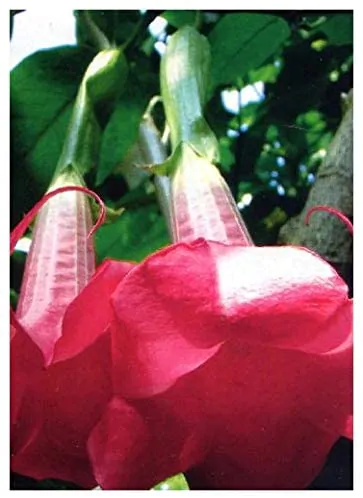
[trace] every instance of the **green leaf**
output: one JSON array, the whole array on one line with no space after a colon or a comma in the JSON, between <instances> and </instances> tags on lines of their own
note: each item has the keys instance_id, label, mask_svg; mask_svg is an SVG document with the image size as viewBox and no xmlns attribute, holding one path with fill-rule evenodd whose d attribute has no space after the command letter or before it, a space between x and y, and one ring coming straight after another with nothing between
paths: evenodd
<instances>
[{"instance_id":1,"label":"green leaf","mask_svg":"<svg viewBox=\"0 0 363 498\"><path fill-rule=\"evenodd\" d=\"M124 212L116 222L103 226L97 231L96 238L96 250L99 262L106 258L110 258L134 261L140 261L153 252L162 247L170 243L165 222L163 218L158 211L156 205L151 206L145 206L134 209L129 209Z\"/></svg>"},{"instance_id":2,"label":"green leaf","mask_svg":"<svg viewBox=\"0 0 363 498\"><path fill-rule=\"evenodd\" d=\"M231 171L231 167L235 162L235 157L231 150L231 140L227 137L222 137L219 142L220 157L220 161L222 169L227 172Z\"/></svg>"},{"instance_id":3,"label":"green leaf","mask_svg":"<svg viewBox=\"0 0 363 498\"><path fill-rule=\"evenodd\" d=\"M123 160L126 154L137 138L141 119L147 105L148 97L132 84L128 84L127 88L117 105L106 127L102 138L99 162L97 170L96 184L98 185L104 182L105 180Z\"/></svg>"},{"instance_id":4,"label":"green leaf","mask_svg":"<svg viewBox=\"0 0 363 498\"><path fill-rule=\"evenodd\" d=\"M322 25L317 28L317 31L322 31L327 37L329 41L332 45L344 45L353 43L353 14L338 14L329 16L326 22Z\"/></svg>"},{"instance_id":5,"label":"green leaf","mask_svg":"<svg viewBox=\"0 0 363 498\"><path fill-rule=\"evenodd\" d=\"M79 85L85 70L94 55L93 51L76 47L62 47L54 49L36 52L24 60L12 70L10 79L11 101L11 194L13 222L18 221L45 192L52 178L62 148L72 109Z\"/></svg>"},{"instance_id":6,"label":"green leaf","mask_svg":"<svg viewBox=\"0 0 363 498\"><path fill-rule=\"evenodd\" d=\"M177 490L188 490L190 489L186 480L183 474L178 474L165 480L160 483L152 488L152 489L157 490L164 491L172 490L170 491Z\"/></svg>"},{"instance_id":7,"label":"green leaf","mask_svg":"<svg viewBox=\"0 0 363 498\"><path fill-rule=\"evenodd\" d=\"M162 17L171 25L176 28L179 28L187 24L191 25L195 25L197 15L197 11L193 10L170 10L163 12Z\"/></svg>"},{"instance_id":8,"label":"green leaf","mask_svg":"<svg viewBox=\"0 0 363 498\"><path fill-rule=\"evenodd\" d=\"M274 64L267 64L255 70L251 70L249 74L249 84L257 82L262 81L266 83L275 83L281 70L281 65L277 66Z\"/></svg>"},{"instance_id":9,"label":"green leaf","mask_svg":"<svg viewBox=\"0 0 363 498\"><path fill-rule=\"evenodd\" d=\"M14 289L10 289L10 305L13 309L17 309L16 308L18 300L18 294Z\"/></svg>"},{"instance_id":10,"label":"green leaf","mask_svg":"<svg viewBox=\"0 0 363 498\"><path fill-rule=\"evenodd\" d=\"M142 14L137 10L122 11L116 10L87 10L88 14L99 29L114 46L121 45L133 34L136 25L142 16ZM76 32L77 42L82 45L94 46L96 41L95 38L89 28L88 24L85 20L83 11L77 10L75 11L76 23Z\"/></svg>"},{"instance_id":11,"label":"green leaf","mask_svg":"<svg viewBox=\"0 0 363 498\"><path fill-rule=\"evenodd\" d=\"M212 88L222 84L234 84L238 78L243 78L249 70L256 69L275 53L290 36L290 29L286 21L278 17L265 14L240 14L235 13L225 15L217 24L208 37L211 45L212 61Z\"/></svg>"}]
</instances>

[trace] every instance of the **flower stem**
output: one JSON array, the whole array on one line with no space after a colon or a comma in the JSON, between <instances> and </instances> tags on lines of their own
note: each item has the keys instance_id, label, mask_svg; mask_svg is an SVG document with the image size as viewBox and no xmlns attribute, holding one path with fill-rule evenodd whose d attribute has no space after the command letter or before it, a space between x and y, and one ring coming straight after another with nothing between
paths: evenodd
<instances>
[{"instance_id":1,"label":"flower stem","mask_svg":"<svg viewBox=\"0 0 363 498\"><path fill-rule=\"evenodd\" d=\"M198 237L231 244L252 245L253 243L228 186L215 165L219 157L218 140L204 118L203 109L207 96L210 51L207 39L190 26L185 26L170 37L166 51L161 63L161 91L167 120L170 130L173 153L164 163L164 167L171 176L170 218L172 225L173 241L192 240Z\"/></svg>"},{"instance_id":2,"label":"flower stem","mask_svg":"<svg viewBox=\"0 0 363 498\"><path fill-rule=\"evenodd\" d=\"M166 148L162 142L160 135L149 113L145 113L145 114L140 125L139 134L139 145L143 153L143 156L147 164L159 164L164 162L167 157ZM172 216L171 201L171 182L169 177L165 175L155 175L154 182L160 207L167 223L170 235L172 235L172 228L173 222L171 218Z\"/></svg>"},{"instance_id":3,"label":"flower stem","mask_svg":"<svg viewBox=\"0 0 363 498\"><path fill-rule=\"evenodd\" d=\"M101 51L97 54L88 67L80 85L73 111L61 154L55 172L53 179L70 166L82 176L93 168L97 162L102 128L101 112L111 107L123 90L127 75L127 62L121 49L114 48Z\"/></svg>"}]
</instances>

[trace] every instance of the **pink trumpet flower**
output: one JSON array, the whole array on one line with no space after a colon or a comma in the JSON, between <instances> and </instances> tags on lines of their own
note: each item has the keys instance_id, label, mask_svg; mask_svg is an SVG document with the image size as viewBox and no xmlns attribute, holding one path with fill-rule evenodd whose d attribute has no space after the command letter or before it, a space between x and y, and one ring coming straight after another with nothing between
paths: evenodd
<instances>
[{"instance_id":1,"label":"pink trumpet flower","mask_svg":"<svg viewBox=\"0 0 363 498\"><path fill-rule=\"evenodd\" d=\"M112 327L113 379L115 394L89 438L88 446L97 480L104 489L146 489L175 473L186 472L192 489L304 489L322 469L330 449L340 436L352 437L352 302L348 297L347 286L332 267L311 251L302 247L255 247L239 214L228 188L215 167L186 147L172 182L172 220L175 244L152 255L125 275L112 294L111 300L115 315Z\"/></svg>"}]
</instances>

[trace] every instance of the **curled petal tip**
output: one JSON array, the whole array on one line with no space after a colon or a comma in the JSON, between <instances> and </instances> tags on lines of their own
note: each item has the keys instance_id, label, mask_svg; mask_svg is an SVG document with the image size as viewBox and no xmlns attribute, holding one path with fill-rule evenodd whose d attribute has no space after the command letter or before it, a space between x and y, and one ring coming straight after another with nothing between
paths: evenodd
<instances>
[{"instance_id":1,"label":"curled petal tip","mask_svg":"<svg viewBox=\"0 0 363 498\"><path fill-rule=\"evenodd\" d=\"M101 208L99 216L95 224L88 235L89 239L103 223L105 221L106 213L104 202L102 200L96 193L86 187L77 185L70 185L58 188L44 195L42 199L36 203L33 207L24 217L13 230L10 237L10 255L14 252L17 241L21 238L32 221L44 204L51 198L61 193L72 191L78 191L86 193L95 199L99 204Z\"/></svg>"},{"instance_id":2,"label":"curled petal tip","mask_svg":"<svg viewBox=\"0 0 363 498\"><path fill-rule=\"evenodd\" d=\"M321 205L317 205L310 208L306 215L304 222L307 226L308 225L312 214L317 211L324 211L334 215L344 222L351 235L353 235L353 225L349 219L343 213L336 209L328 206Z\"/></svg>"}]
</instances>

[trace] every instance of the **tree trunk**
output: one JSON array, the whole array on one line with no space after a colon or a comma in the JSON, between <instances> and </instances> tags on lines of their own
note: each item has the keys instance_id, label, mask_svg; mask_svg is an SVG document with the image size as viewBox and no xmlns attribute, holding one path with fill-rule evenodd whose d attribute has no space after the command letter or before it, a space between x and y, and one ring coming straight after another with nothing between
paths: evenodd
<instances>
[{"instance_id":1,"label":"tree trunk","mask_svg":"<svg viewBox=\"0 0 363 498\"><path fill-rule=\"evenodd\" d=\"M327 154L318 170L315 183L311 189L306 203L301 213L287 222L280 230L279 241L284 244L302 245L313 250L333 265L351 287L352 279L352 237L342 222L331 214L321 212L313 213L307 226L304 222L305 217L310 208L317 205L324 205L336 208L351 219L353 218L353 93L351 89L346 100L346 109L340 125L328 150Z\"/></svg>"}]
</instances>

